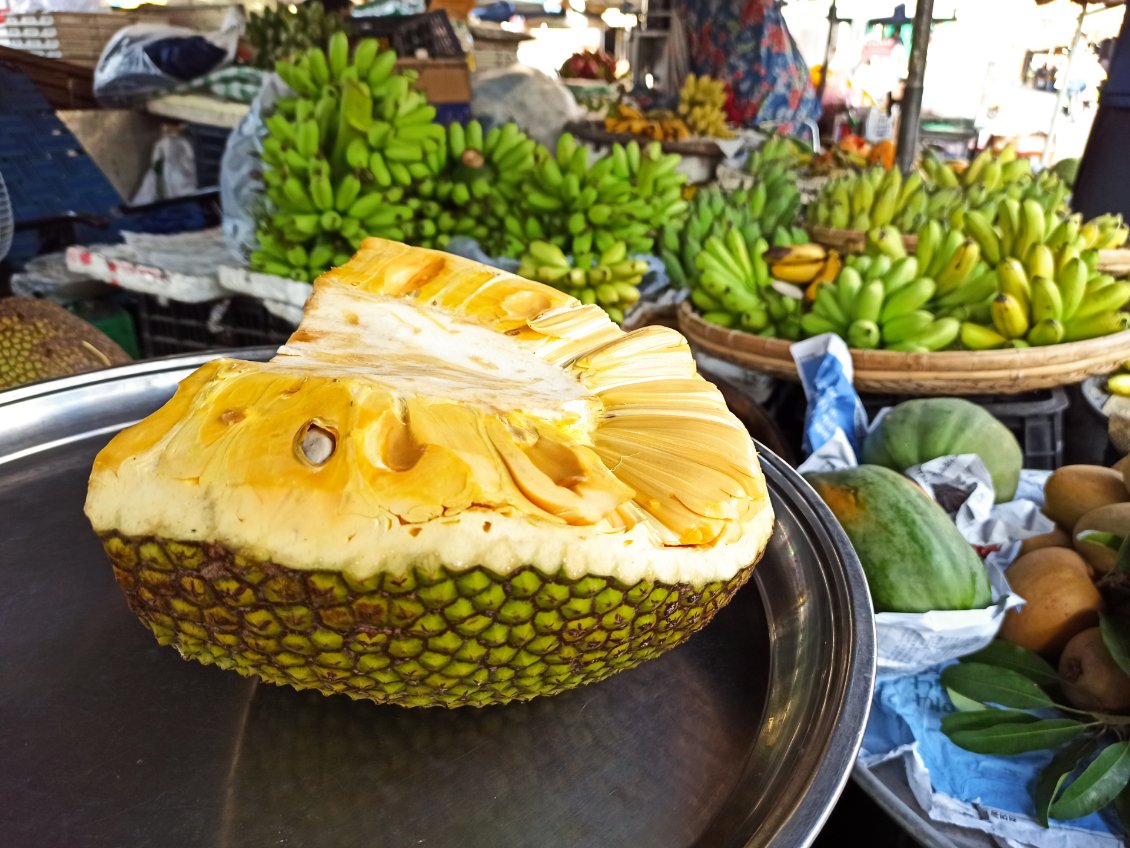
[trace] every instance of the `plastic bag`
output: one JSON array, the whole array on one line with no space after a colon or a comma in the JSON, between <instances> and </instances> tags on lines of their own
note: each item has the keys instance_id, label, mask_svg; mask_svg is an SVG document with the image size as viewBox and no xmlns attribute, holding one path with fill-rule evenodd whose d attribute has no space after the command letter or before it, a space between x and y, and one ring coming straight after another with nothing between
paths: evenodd
<instances>
[{"instance_id":1,"label":"plastic bag","mask_svg":"<svg viewBox=\"0 0 1130 848\"><path fill-rule=\"evenodd\" d=\"M191 193L197 188L197 179L194 150L188 138L179 132L163 134L154 145L150 163L132 200L132 205L142 205Z\"/></svg>"},{"instance_id":2,"label":"plastic bag","mask_svg":"<svg viewBox=\"0 0 1130 848\"><path fill-rule=\"evenodd\" d=\"M261 159L262 143L268 132L263 119L271 114L277 101L294 93L273 73L266 76L261 89L244 117L228 137L221 162L220 189L223 234L229 250L246 261L257 247L255 216L265 202L265 188L261 176L262 164Z\"/></svg>"},{"instance_id":3,"label":"plastic bag","mask_svg":"<svg viewBox=\"0 0 1130 848\"><path fill-rule=\"evenodd\" d=\"M204 35L188 28L161 25L141 24L124 27L116 33L103 50L95 70L93 84L94 95L103 105L129 107L159 92L179 86L193 76L200 76L231 63L234 58L240 34L238 19L232 18L222 31Z\"/></svg>"},{"instance_id":4,"label":"plastic bag","mask_svg":"<svg viewBox=\"0 0 1130 848\"><path fill-rule=\"evenodd\" d=\"M512 121L537 142L549 147L554 146L566 122L582 119L584 113L569 90L558 81L535 69L525 66L516 65L509 68L484 72L475 77L472 95L471 112L487 126L500 125Z\"/></svg>"}]
</instances>

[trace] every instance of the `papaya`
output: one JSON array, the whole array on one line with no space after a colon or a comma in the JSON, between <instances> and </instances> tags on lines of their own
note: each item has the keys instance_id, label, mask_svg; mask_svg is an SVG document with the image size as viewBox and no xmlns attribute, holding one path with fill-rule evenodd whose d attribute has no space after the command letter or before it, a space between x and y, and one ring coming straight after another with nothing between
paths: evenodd
<instances>
[{"instance_id":1,"label":"papaya","mask_svg":"<svg viewBox=\"0 0 1130 848\"><path fill-rule=\"evenodd\" d=\"M806 478L843 527L862 564L876 612L916 612L985 608L991 601L991 590L986 569L971 545L964 539L945 511L909 480L895 471L874 464L836 471L806 474Z\"/></svg>"},{"instance_id":2,"label":"papaya","mask_svg":"<svg viewBox=\"0 0 1130 848\"><path fill-rule=\"evenodd\" d=\"M956 398L925 398L905 401L892 408L866 436L861 455L861 463L880 465L901 472L911 467L942 456L975 454L980 457L991 477L997 503L1009 501L1015 497L1023 461L1023 452L1016 438L1008 428L983 408L969 401Z\"/></svg>"}]
</instances>

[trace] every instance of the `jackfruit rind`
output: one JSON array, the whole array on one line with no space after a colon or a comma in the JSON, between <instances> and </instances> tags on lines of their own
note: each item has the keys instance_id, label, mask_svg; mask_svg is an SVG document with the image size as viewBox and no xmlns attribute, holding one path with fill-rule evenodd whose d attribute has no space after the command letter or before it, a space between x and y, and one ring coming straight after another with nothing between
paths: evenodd
<instances>
[{"instance_id":1,"label":"jackfruit rind","mask_svg":"<svg viewBox=\"0 0 1130 848\"><path fill-rule=\"evenodd\" d=\"M701 586L644 581L633 584L592 575L575 580L526 565L503 577L480 566L460 570L412 568L398 575L384 574L360 582L334 571L298 571L274 563L251 561L217 545L105 534L102 539L131 609L164 645L175 645L182 656L277 684L408 706L480 706L549 695L605 678L676 647L708 622L750 577L750 565L727 581L713 581Z\"/></svg>"},{"instance_id":2,"label":"jackfruit rind","mask_svg":"<svg viewBox=\"0 0 1130 848\"><path fill-rule=\"evenodd\" d=\"M52 302L28 297L0 298L0 390L44 380L58 378L128 363L132 360L121 347L95 327Z\"/></svg>"},{"instance_id":3,"label":"jackfruit rind","mask_svg":"<svg viewBox=\"0 0 1130 848\"><path fill-rule=\"evenodd\" d=\"M215 661L274 681L361 693L327 681L300 652L255 648L257 622L277 620L275 600L251 576L227 574L242 587L232 596L256 616L209 620L190 592L215 592L223 562L347 587L346 600L363 584L374 605L426 605L424 598L397 596L393 583L431 584L461 612L486 603L475 615L516 650L570 621L563 610L541 609L539 634L516 582L571 586L610 581L620 594L655 585L671 596L644 629L601 612L575 639L600 640L545 663L493 653L476 661L430 650L476 678L464 694L451 695L451 681L399 678L363 689L369 698L391 700L411 684L409 703L492 703L588 682L669 648L703 625L748 576L772 532L773 514L751 439L714 387L699 377L684 338L663 327L624 333L601 312L550 288L454 256L370 238L353 261L318 280L301 325L270 364L216 359L185 379L172 400L151 417L118 435L95 459L86 512L105 542L134 609L159 637L190 657ZM343 642L361 632L385 635L389 661L421 640L464 638L446 608L429 618L429 634L413 634L400 623L317 618ZM171 559L172 546L191 552L201 571L168 581L153 567L131 576L131 561ZM512 690L493 678L529 667L523 686ZM326 665L353 676L360 658L351 654ZM310 598L295 604L311 612Z\"/></svg>"}]
</instances>

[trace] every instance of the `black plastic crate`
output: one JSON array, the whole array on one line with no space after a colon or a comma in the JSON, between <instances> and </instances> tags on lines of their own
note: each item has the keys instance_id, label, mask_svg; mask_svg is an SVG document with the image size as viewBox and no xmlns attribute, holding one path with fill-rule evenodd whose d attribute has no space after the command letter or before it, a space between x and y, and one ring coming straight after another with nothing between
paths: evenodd
<instances>
[{"instance_id":1,"label":"black plastic crate","mask_svg":"<svg viewBox=\"0 0 1130 848\"><path fill-rule=\"evenodd\" d=\"M969 396L964 399L981 406L1003 423L1016 437L1023 451L1025 468L1034 469L1053 470L1064 464L1064 415L1071 402L1064 387L1055 388L1014 395ZM869 418L873 418L882 408L892 406L909 399L905 396L860 394Z\"/></svg>"},{"instance_id":2,"label":"black plastic crate","mask_svg":"<svg viewBox=\"0 0 1130 848\"><path fill-rule=\"evenodd\" d=\"M266 311L261 302L252 298L238 297L201 303L187 303L169 300L164 301L149 295L130 293L129 307L133 314L141 357L148 358L226 348L282 345L293 332L294 326Z\"/></svg>"},{"instance_id":3,"label":"black plastic crate","mask_svg":"<svg viewBox=\"0 0 1130 848\"><path fill-rule=\"evenodd\" d=\"M1066 389L1057 387L1051 389L1015 395L971 396L963 398L984 408L1005 424L1016 437L1024 454L1024 468L1052 470L1065 464L1064 421L1070 402ZM766 405L766 409L785 433L795 433L795 449L800 450L806 407L804 392L799 383L780 381ZM861 394L861 399L870 421L882 409L912 399L910 395Z\"/></svg>"},{"instance_id":4,"label":"black plastic crate","mask_svg":"<svg viewBox=\"0 0 1130 848\"><path fill-rule=\"evenodd\" d=\"M444 10L415 15L393 16L367 16L350 18L347 24L352 35L359 38L372 37L385 40L400 58L414 58L418 50L424 50L429 58L459 58L465 54Z\"/></svg>"}]
</instances>

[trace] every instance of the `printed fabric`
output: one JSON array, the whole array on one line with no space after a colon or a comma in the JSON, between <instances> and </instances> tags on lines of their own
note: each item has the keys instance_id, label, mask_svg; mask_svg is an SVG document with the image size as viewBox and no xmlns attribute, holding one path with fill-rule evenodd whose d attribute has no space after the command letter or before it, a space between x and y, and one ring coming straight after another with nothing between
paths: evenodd
<instances>
[{"instance_id":1,"label":"printed fabric","mask_svg":"<svg viewBox=\"0 0 1130 848\"><path fill-rule=\"evenodd\" d=\"M785 133L795 133L802 122L819 118L820 108L807 69L775 0L682 0L677 7L687 32L691 71L697 75L708 75L729 82L731 94L727 104L728 117L734 123L746 126L768 123L776 124Z\"/></svg>"}]
</instances>

